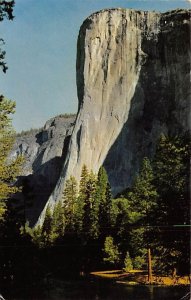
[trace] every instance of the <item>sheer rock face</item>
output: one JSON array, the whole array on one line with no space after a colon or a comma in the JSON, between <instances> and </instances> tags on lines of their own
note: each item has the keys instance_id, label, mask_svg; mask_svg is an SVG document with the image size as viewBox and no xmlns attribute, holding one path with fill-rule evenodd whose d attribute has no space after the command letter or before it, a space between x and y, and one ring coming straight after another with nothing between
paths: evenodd
<instances>
[{"instance_id":1,"label":"sheer rock face","mask_svg":"<svg viewBox=\"0 0 191 300\"><path fill-rule=\"evenodd\" d=\"M159 18L158 14L116 9L101 12L93 15L85 21L81 28L78 41L77 72L77 81L79 104L79 113L74 135L72 140L74 145L71 150L71 156L76 158L68 163L67 174L72 172L79 178L82 165L85 164L96 173L103 163L111 147L117 138L128 118L131 103L140 75L141 67L145 62L147 55L142 49L142 33L146 34L150 39L153 34L155 39L157 35L159 26Z\"/></svg>"},{"instance_id":2,"label":"sheer rock face","mask_svg":"<svg viewBox=\"0 0 191 300\"><path fill-rule=\"evenodd\" d=\"M189 45L189 12L184 10L173 11L162 14L154 12L148 12L120 9L102 10L92 15L84 21L79 33L77 55L77 83L79 103L79 110L68 153L62 173L56 188L50 200L56 200L64 185L65 179L72 175L79 179L83 163L96 173L103 163L107 170L114 195L126 188L131 182L140 165L142 158L146 155L151 157L155 150L156 141L161 133L172 134L185 131L189 128L188 120L189 106L189 72L190 68Z\"/></svg>"},{"instance_id":3,"label":"sheer rock face","mask_svg":"<svg viewBox=\"0 0 191 300\"><path fill-rule=\"evenodd\" d=\"M56 187L48 202L51 206L60 198L66 179L73 174L79 181L82 165L87 165L88 169L97 172L102 164L106 167L114 195L131 184L144 156L153 157L157 140L161 133L168 134L177 134L189 129L189 73L190 69L189 12L185 10L178 10L165 13L147 12L122 9L111 9L98 12L86 19L81 27L78 39L77 60L77 83L79 103L79 109L75 125L70 142L67 156ZM44 219L42 214L40 220Z\"/></svg>"}]
</instances>

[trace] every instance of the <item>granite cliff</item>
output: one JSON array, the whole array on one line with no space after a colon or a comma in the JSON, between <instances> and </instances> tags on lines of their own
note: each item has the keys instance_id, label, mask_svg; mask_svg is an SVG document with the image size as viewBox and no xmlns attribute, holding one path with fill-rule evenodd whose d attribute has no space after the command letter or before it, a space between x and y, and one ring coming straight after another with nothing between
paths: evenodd
<instances>
[{"instance_id":1,"label":"granite cliff","mask_svg":"<svg viewBox=\"0 0 191 300\"><path fill-rule=\"evenodd\" d=\"M89 169L97 172L101 165L105 166L114 195L129 186L138 170L144 156L152 157L155 151L156 143L161 133L170 134L178 134L189 130L190 94L190 15L189 11L181 9L164 13L138 11L120 8L103 10L93 14L85 20L80 29L77 46L76 78L79 104L77 117L68 146L66 156L62 158L62 166L59 172L56 186L47 203L53 206L56 201L60 199L66 179L73 175L79 180L82 166L86 164ZM39 222L44 218L42 212Z\"/></svg>"},{"instance_id":2,"label":"granite cliff","mask_svg":"<svg viewBox=\"0 0 191 300\"><path fill-rule=\"evenodd\" d=\"M190 68L190 12L185 10L177 10L164 13L137 11L126 9L108 9L93 14L85 20L80 29L77 48L77 84L79 103L78 113L73 133L70 142L66 160L56 187L49 200L52 205L59 198L64 186L65 180L71 175L75 176L79 181L82 165L86 164L89 169L97 172L100 166L104 165L108 173L111 186L114 195L130 185L137 171L144 156L153 157L157 140L162 133L171 135L181 133L189 129L190 95L190 78L189 74Z\"/></svg>"},{"instance_id":3,"label":"granite cliff","mask_svg":"<svg viewBox=\"0 0 191 300\"><path fill-rule=\"evenodd\" d=\"M31 130L17 135L16 141L13 149L10 155L13 157L20 154L25 157L25 161L22 172L22 176L18 179L18 184L23 186L23 193L16 195L16 206L19 212L25 211L26 220L29 220L31 225L35 224L36 221L43 209L48 199L55 187L59 177L66 155L75 120L75 115L68 116L60 115L47 121L43 128L38 130Z\"/></svg>"}]
</instances>

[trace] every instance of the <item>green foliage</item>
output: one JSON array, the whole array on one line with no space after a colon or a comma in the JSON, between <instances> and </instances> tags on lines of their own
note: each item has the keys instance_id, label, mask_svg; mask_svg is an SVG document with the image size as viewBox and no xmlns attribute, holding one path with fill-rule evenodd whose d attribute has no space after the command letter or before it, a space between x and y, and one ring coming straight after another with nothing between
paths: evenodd
<instances>
[{"instance_id":1,"label":"green foliage","mask_svg":"<svg viewBox=\"0 0 191 300\"><path fill-rule=\"evenodd\" d=\"M159 208L163 213L159 219L160 222L164 222L165 225L170 224L189 224L189 208L190 204L189 199L189 171L190 149L190 142L189 135L185 134L184 136L173 137L169 137L161 136L158 146L156 150L156 154L154 160L154 164L155 180L158 191L160 194L159 204ZM178 214L176 213L178 210Z\"/></svg>"},{"instance_id":2,"label":"green foliage","mask_svg":"<svg viewBox=\"0 0 191 300\"><path fill-rule=\"evenodd\" d=\"M132 219L131 214L132 216L131 207L128 199L124 198L116 198L118 199L113 199L112 203L111 214L111 231L113 236L114 236L118 243L120 251L121 252L123 256L125 256L127 251L130 247L130 232L132 224Z\"/></svg>"},{"instance_id":3,"label":"green foliage","mask_svg":"<svg viewBox=\"0 0 191 300\"><path fill-rule=\"evenodd\" d=\"M51 232L52 240L56 240L58 238L63 237L65 232L66 222L65 210L61 201L60 201L55 205L52 217L51 230Z\"/></svg>"},{"instance_id":4,"label":"green foliage","mask_svg":"<svg viewBox=\"0 0 191 300\"><path fill-rule=\"evenodd\" d=\"M189 258L189 231L183 224L189 224L189 155L189 137L186 133L183 137L168 137L162 136L158 144L153 163L153 172L148 159L144 159L140 172L127 196L130 205L129 216L132 221L132 228L129 232L129 250L133 258L134 267L140 265L141 269L146 266L146 251L149 246L152 250L154 259L156 262L154 268L158 271L166 273L171 272L173 268L177 268L181 272L188 272ZM181 226L178 228L173 226L177 224Z\"/></svg>"},{"instance_id":5,"label":"green foliage","mask_svg":"<svg viewBox=\"0 0 191 300\"><path fill-rule=\"evenodd\" d=\"M65 188L63 194L64 211L65 217L66 229L67 231L71 231L74 230L75 224L75 213L77 209L77 183L76 179L72 176L66 181Z\"/></svg>"},{"instance_id":6,"label":"green foliage","mask_svg":"<svg viewBox=\"0 0 191 300\"><path fill-rule=\"evenodd\" d=\"M113 199L112 203L111 212L111 223L113 227L118 228L118 232L122 232L125 227L132 223L131 211L130 210L131 207L128 199L124 198L116 198L118 199Z\"/></svg>"},{"instance_id":7,"label":"green foliage","mask_svg":"<svg viewBox=\"0 0 191 300\"><path fill-rule=\"evenodd\" d=\"M186 133L181 136L169 137L161 136L154 159L153 166L154 166L155 182L159 196L158 201L158 210L155 211L155 219L158 226L158 231L154 230L153 234L158 236L155 240L156 255L158 258L158 267L165 272L175 267L179 269L182 272L188 272L190 256L189 250L189 228L183 225L189 224L190 214L190 185L189 181L190 149L190 137L188 133ZM174 225L180 225L180 227L174 227Z\"/></svg>"},{"instance_id":8,"label":"green foliage","mask_svg":"<svg viewBox=\"0 0 191 300\"><path fill-rule=\"evenodd\" d=\"M53 245L57 240L58 239L64 236L66 223L65 225L65 211L63 205L61 201L59 201L55 206L53 212L51 210L49 206L47 206L45 214L44 221L42 226L39 225L32 230L27 229L27 231L32 238L33 242L41 248L42 247L49 247Z\"/></svg>"},{"instance_id":9,"label":"green foliage","mask_svg":"<svg viewBox=\"0 0 191 300\"><path fill-rule=\"evenodd\" d=\"M136 178L131 190L129 191L128 196L130 207L130 218L132 222L133 226L129 234L129 244L133 259L137 256L143 257L141 253L145 251L148 246L152 244L152 240L150 238L150 226L153 225L153 214L157 207L157 201L158 195L156 189L154 185L154 175L152 169L151 164L148 158L144 158L139 174Z\"/></svg>"},{"instance_id":10,"label":"green foliage","mask_svg":"<svg viewBox=\"0 0 191 300\"><path fill-rule=\"evenodd\" d=\"M124 262L124 270L127 272L131 271L133 268L132 259L131 259L128 251L127 251Z\"/></svg>"},{"instance_id":11,"label":"green foliage","mask_svg":"<svg viewBox=\"0 0 191 300\"><path fill-rule=\"evenodd\" d=\"M189 173L190 139L187 133L183 136L175 137L166 137L162 136L157 147L153 163L153 172L149 160L145 158L139 173L132 187L128 192L126 202L127 207L126 211L122 215L123 207L118 205L124 205L125 201L117 199L113 201L112 216L112 224L120 229L115 231L115 234L121 242L120 250L124 251L127 246L133 259L133 264L135 268L146 268L146 255L148 246L152 249L154 265L154 269L165 274L172 271L173 268L177 268L181 272L188 272L189 260L189 229L183 225L189 223ZM174 227L177 223L181 227Z\"/></svg>"},{"instance_id":12,"label":"green foliage","mask_svg":"<svg viewBox=\"0 0 191 300\"><path fill-rule=\"evenodd\" d=\"M18 191L18 188L14 184L17 177L21 171L21 167L24 159L20 156L12 159L8 157L14 143L15 135L14 131L12 127L10 115L14 113L15 109L15 102L6 99L2 96L0 96L0 219L2 219L4 214L6 210L6 201L10 196Z\"/></svg>"},{"instance_id":13,"label":"green foliage","mask_svg":"<svg viewBox=\"0 0 191 300\"><path fill-rule=\"evenodd\" d=\"M26 233L27 233L31 236L33 243L39 247L40 248L44 247L44 239L42 233L42 227L39 225L37 226L33 229L29 228L30 229L27 229Z\"/></svg>"},{"instance_id":14,"label":"green foliage","mask_svg":"<svg viewBox=\"0 0 191 300\"><path fill-rule=\"evenodd\" d=\"M78 235L79 235L82 233L83 229L84 208L86 196L87 196L87 185L88 181L89 173L86 166L84 165L82 168L80 183L79 190L79 194L75 210L76 228Z\"/></svg>"},{"instance_id":15,"label":"green foliage","mask_svg":"<svg viewBox=\"0 0 191 300\"><path fill-rule=\"evenodd\" d=\"M148 243L147 239L148 237L146 236L148 232L147 233L147 228L143 227L145 226L137 225L136 227L136 222L132 227L132 228L130 232L130 245L131 253L133 253L133 257L141 255L142 251L147 249L146 248L148 247Z\"/></svg>"},{"instance_id":16,"label":"green foliage","mask_svg":"<svg viewBox=\"0 0 191 300\"><path fill-rule=\"evenodd\" d=\"M140 171L131 188L128 189L127 198L123 197L112 199L107 175L104 168L100 168L97 177L83 165L79 187L74 177L70 177L66 183L62 201L64 203L59 202L52 213L48 207L43 226L32 231L32 240L43 249L54 249L53 245L61 245L66 247L57 247L62 250L61 261L65 259L64 264L70 266L70 262L76 269L76 265L88 271L102 266L103 262L114 267L124 267L127 272L133 269L147 269L147 252L149 247L152 251L152 265L155 271L166 274L176 268L178 272L186 272L189 259L189 240L188 231L182 228L174 230L175 221L179 224L187 224L188 218L189 173L188 168L189 155L188 136L178 138L161 138L152 165L148 158L144 158ZM176 214L176 207L180 209Z\"/></svg>"},{"instance_id":17,"label":"green foliage","mask_svg":"<svg viewBox=\"0 0 191 300\"><path fill-rule=\"evenodd\" d=\"M40 248L44 248L52 246L57 240L64 236L65 230L65 219L64 208L61 201L59 201L55 206L52 214L50 207L48 206L46 210L45 215L44 221L42 226L39 225L33 228L34 229L30 228L28 223L26 223L24 227L21 227L21 234L26 234L30 236L32 240L32 242Z\"/></svg>"},{"instance_id":18,"label":"green foliage","mask_svg":"<svg viewBox=\"0 0 191 300\"><path fill-rule=\"evenodd\" d=\"M120 260L120 253L118 249L117 245L114 244L114 241L112 236L109 236L105 239L103 252L104 254L104 259L103 257L104 262L108 262L111 265L116 266L116 264L118 264Z\"/></svg>"},{"instance_id":19,"label":"green foliage","mask_svg":"<svg viewBox=\"0 0 191 300\"><path fill-rule=\"evenodd\" d=\"M142 256L136 256L133 260L133 265L134 269L139 269L137 270L143 269L145 268L146 262L146 258L143 254Z\"/></svg>"},{"instance_id":20,"label":"green foliage","mask_svg":"<svg viewBox=\"0 0 191 300\"><path fill-rule=\"evenodd\" d=\"M100 167L98 174L98 181L97 194L100 199L100 201L104 204L106 201L106 191L108 183L108 177L106 171L104 167Z\"/></svg>"},{"instance_id":21,"label":"green foliage","mask_svg":"<svg viewBox=\"0 0 191 300\"><path fill-rule=\"evenodd\" d=\"M95 175L91 172L88 177L89 177L87 182L86 189L86 196L84 199L84 210L83 225L83 229L85 234L87 238L97 238L98 236L98 230L97 215L98 209L96 200L96 188L97 180Z\"/></svg>"},{"instance_id":22,"label":"green foliage","mask_svg":"<svg viewBox=\"0 0 191 300\"><path fill-rule=\"evenodd\" d=\"M44 221L42 227L42 233L43 241L45 245L46 246L50 245L52 242L52 214L51 210L49 206L47 206L45 214Z\"/></svg>"},{"instance_id":23,"label":"green foliage","mask_svg":"<svg viewBox=\"0 0 191 300\"><path fill-rule=\"evenodd\" d=\"M98 173L98 178L96 195L98 206L99 204L99 219L100 233L102 236L104 239L109 232L109 230L111 223L111 216L112 202L111 191L106 170L102 167L101 167Z\"/></svg>"},{"instance_id":24,"label":"green foliage","mask_svg":"<svg viewBox=\"0 0 191 300\"><path fill-rule=\"evenodd\" d=\"M154 177L152 169L151 164L148 158L144 158L142 164L141 169L139 174L136 178L131 190L128 194L128 199L130 200L135 211L140 213L140 217L146 217L151 211L155 209L157 204L156 200L158 195L157 194L156 188L153 183Z\"/></svg>"}]
</instances>

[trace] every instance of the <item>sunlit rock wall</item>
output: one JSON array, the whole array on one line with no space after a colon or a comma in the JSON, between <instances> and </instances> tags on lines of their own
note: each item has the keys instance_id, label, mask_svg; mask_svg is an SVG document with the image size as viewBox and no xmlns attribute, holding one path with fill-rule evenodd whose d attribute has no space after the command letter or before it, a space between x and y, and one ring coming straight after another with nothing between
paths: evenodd
<instances>
[{"instance_id":1,"label":"sunlit rock wall","mask_svg":"<svg viewBox=\"0 0 191 300\"><path fill-rule=\"evenodd\" d=\"M189 37L190 29L189 25L190 15L187 10L178 10L164 13L136 11L127 9L109 9L95 13L85 20L80 29L77 48L77 84L79 103L78 115L69 146L68 153L57 185L49 200L52 205L61 197L65 181L71 174L79 180L82 166L85 165L96 173L102 164L106 167L114 195L130 185L140 166L142 159L145 155L152 157L155 150L156 142L161 133L170 134L181 133L189 128L190 94L189 72L190 68L190 42Z\"/></svg>"}]
</instances>

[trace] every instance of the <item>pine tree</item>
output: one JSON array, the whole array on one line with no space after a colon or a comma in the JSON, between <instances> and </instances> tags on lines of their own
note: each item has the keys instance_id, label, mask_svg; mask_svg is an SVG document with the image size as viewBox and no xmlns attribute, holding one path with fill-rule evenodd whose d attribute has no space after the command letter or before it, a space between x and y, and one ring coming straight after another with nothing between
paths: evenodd
<instances>
[{"instance_id":1,"label":"pine tree","mask_svg":"<svg viewBox=\"0 0 191 300\"><path fill-rule=\"evenodd\" d=\"M96 194L97 200L96 200L99 206L99 219L100 233L103 240L110 232L111 220L110 216L111 214L112 201L110 185L109 186L108 177L106 171L103 166L101 167L98 173L97 190Z\"/></svg>"},{"instance_id":2,"label":"pine tree","mask_svg":"<svg viewBox=\"0 0 191 300\"><path fill-rule=\"evenodd\" d=\"M13 129L11 125L11 120L10 115L14 113L15 109L15 102L5 99L1 94L0 99L0 220L2 220L6 210L6 201L9 196L17 191L17 187L13 187L13 183L20 172L20 169L22 162L20 157L14 160L9 160L8 162L8 157L9 153L12 148L14 141L14 133ZM13 20L14 17L13 14L14 1L0 1L0 23L6 18L9 20ZM5 61L4 62L5 56L5 52L0 47L0 67L3 71L5 73L8 68ZM4 44L4 40L0 37L1 45Z\"/></svg>"},{"instance_id":3,"label":"pine tree","mask_svg":"<svg viewBox=\"0 0 191 300\"><path fill-rule=\"evenodd\" d=\"M165 225L182 224L189 224L189 209L190 205L189 198L189 177L190 143L190 139L188 133L182 136L170 137L161 136L156 150L156 154L154 160L154 164L155 180L160 197L158 204L161 211L163 211L163 215L161 220Z\"/></svg>"},{"instance_id":4,"label":"pine tree","mask_svg":"<svg viewBox=\"0 0 191 300\"><path fill-rule=\"evenodd\" d=\"M75 221L76 233L77 231L78 235L81 235L83 229L84 209L85 201L87 194L87 185L89 177L89 173L87 168L86 165L83 165L82 169L80 182L79 189L79 194L75 208Z\"/></svg>"},{"instance_id":5,"label":"pine tree","mask_svg":"<svg viewBox=\"0 0 191 300\"><path fill-rule=\"evenodd\" d=\"M86 165L83 165L81 173L80 185L79 190L79 196L83 198L84 197L86 196L87 187L87 183L89 178L89 172Z\"/></svg>"},{"instance_id":6,"label":"pine tree","mask_svg":"<svg viewBox=\"0 0 191 300\"><path fill-rule=\"evenodd\" d=\"M66 230L69 231L73 231L75 226L75 217L77 201L77 182L75 178L76 177L71 176L66 182L65 187L63 194L63 198L65 214L65 218Z\"/></svg>"},{"instance_id":7,"label":"pine tree","mask_svg":"<svg viewBox=\"0 0 191 300\"><path fill-rule=\"evenodd\" d=\"M51 244L52 244L52 235L51 237L52 231L52 215L51 210L49 206L49 204L46 209L44 221L42 227L42 234L44 242L44 245L47 246Z\"/></svg>"},{"instance_id":8,"label":"pine tree","mask_svg":"<svg viewBox=\"0 0 191 300\"><path fill-rule=\"evenodd\" d=\"M139 174L136 178L131 190L128 194L128 198L131 202L131 206L134 207L135 211L139 212L141 217L148 218L148 215L152 212L150 211L154 210L157 204L156 200L157 198L157 193L156 188L154 184L154 176L151 164L148 158L144 158L142 164L141 169Z\"/></svg>"},{"instance_id":9,"label":"pine tree","mask_svg":"<svg viewBox=\"0 0 191 300\"><path fill-rule=\"evenodd\" d=\"M106 171L104 167L100 167L98 174L98 179L97 186L98 184L97 190L97 194L102 203L105 203L106 201L106 192L108 185L108 177Z\"/></svg>"},{"instance_id":10,"label":"pine tree","mask_svg":"<svg viewBox=\"0 0 191 300\"><path fill-rule=\"evenodd\" d=\"M130 232L130 239L131 253L133 254L134 258L138 256L146 259L147 248L152 245L151 233L150 226L153 226L153 215L157 207L157 199L158 195L154 183L154 176L150 162L148 158L144 158L142 164L139 175L136 178L131 190L128 194L128 198L131 208L131 213L133 217L134 217L136 221L133 225L132 229Z\"/></svg>"},{"instance_id":11,"label":"pine tree","mask_svg":"<svg viewBox=\"0 0 191 300\"><path fill-rule=\"evenodd\" d=\"M159 196L158 199L158 209L155 213L155 218L157 221L158 228L156 246L158 259L158 266L165 271L176 268L181 272L188 272L189 260L190 260L189 245L189 227L185 226L189 224L190 214L190 186L189 182L190 173L189 169L190 163L190 137L188 133L185 133L184 135L172 137L167 137L162 135L159 141L154 159L154 166L155 182Z\"/></svg>"},{"instance_id":12,"label":"pine tree","mask_svg":"<svg viewBox=\"0 0 191 300\"><path fill-rule=\"evenodd\" d=\"M104 211L103 209L105 216L105 228L107 229L107 233L110 229L111 225L111 214L112 204L112 200L111 187L108 181L107 183L106 192L105 196L106 196L105 206L104 207Z\"/></svg>"},{"instance_id":13,"label":"pine tree","mask_svg":"<svg viewBox=\"0 0 191 300\"><path fill-rule=\"evenodd\" d=\"M133 269L133 266L131 258L128 251L127 250L124 262L124 269L127 273L128 272Z\"/></svg>"},{"instance_id":14,"label":"pine tree","mask_svg":"<svg viewBox=\"0 0 191 300\"><path fill-rule=\"evenodd\" d=\"M130 203L128 199L124 198L116 198L118 199L113 199L112 203L111 214L111 226L112 234L118 243L120 251L121 252L124 257L128 248L129 249L130 236L129 233L132 223L133 225L136 221L136 213L132 213Z\"/></svg>"},{"instance_id":15,"label":"pine tree","mask_svg":"<svg viewBox=\"0 0 191 300\"><path fill-rule=\"evenodd\" d=\"M109 236L107 236L104 243L104 247L103 252L104 254L103 261L109 263L111 265L116 266L116 264L118 264L120 260L120 253L118 249L117 245L114 244L114 242L113 237Z\"/></svg>"},{"instance_id":16,"label":"pine tree","mask_svg":"<svg viewBox=\"0 0 191 300\"><path fill-rule=\"evenodd\" d=\"M55 205L52 217L51 228L51 235L53 240L55 240L64 236L65 230L65 210L63 206L62 201L57 201L59 202Z\"/></svg>"},{"instance_id":17,"label":"pine tree","mask_svg":"<svg viewBox=\"0 0 191 300\"><path fill-rule=\"evenodd\" d=\"M4 214L6 210L6 201L10 196L18 191L18 188L14 184L17 177L21 171L21 166L23 162L23 157L19 156L13 159L9 158L9 154L14 144L15 134L11 124L11 120L10 115L14 113L15 109L15 102L6 99L2 96L0 96L0 219L2 219Z\"/></svg>"},{"instance_id":18,"label":"pine tree","mask_svg":"<svg viewBox=\"0 0 191 300\"><path fill-rule=\"evenodd\" d=\"M94 239L98 237L97 230L97 208L95 200L96 186L96 177L93 173L92 170L89 175L89 176L86 187L86 194L84 200L84 211L83 226L84 232L86 236L87 239L92 238Z\"/></svg>"}]
</instances>

